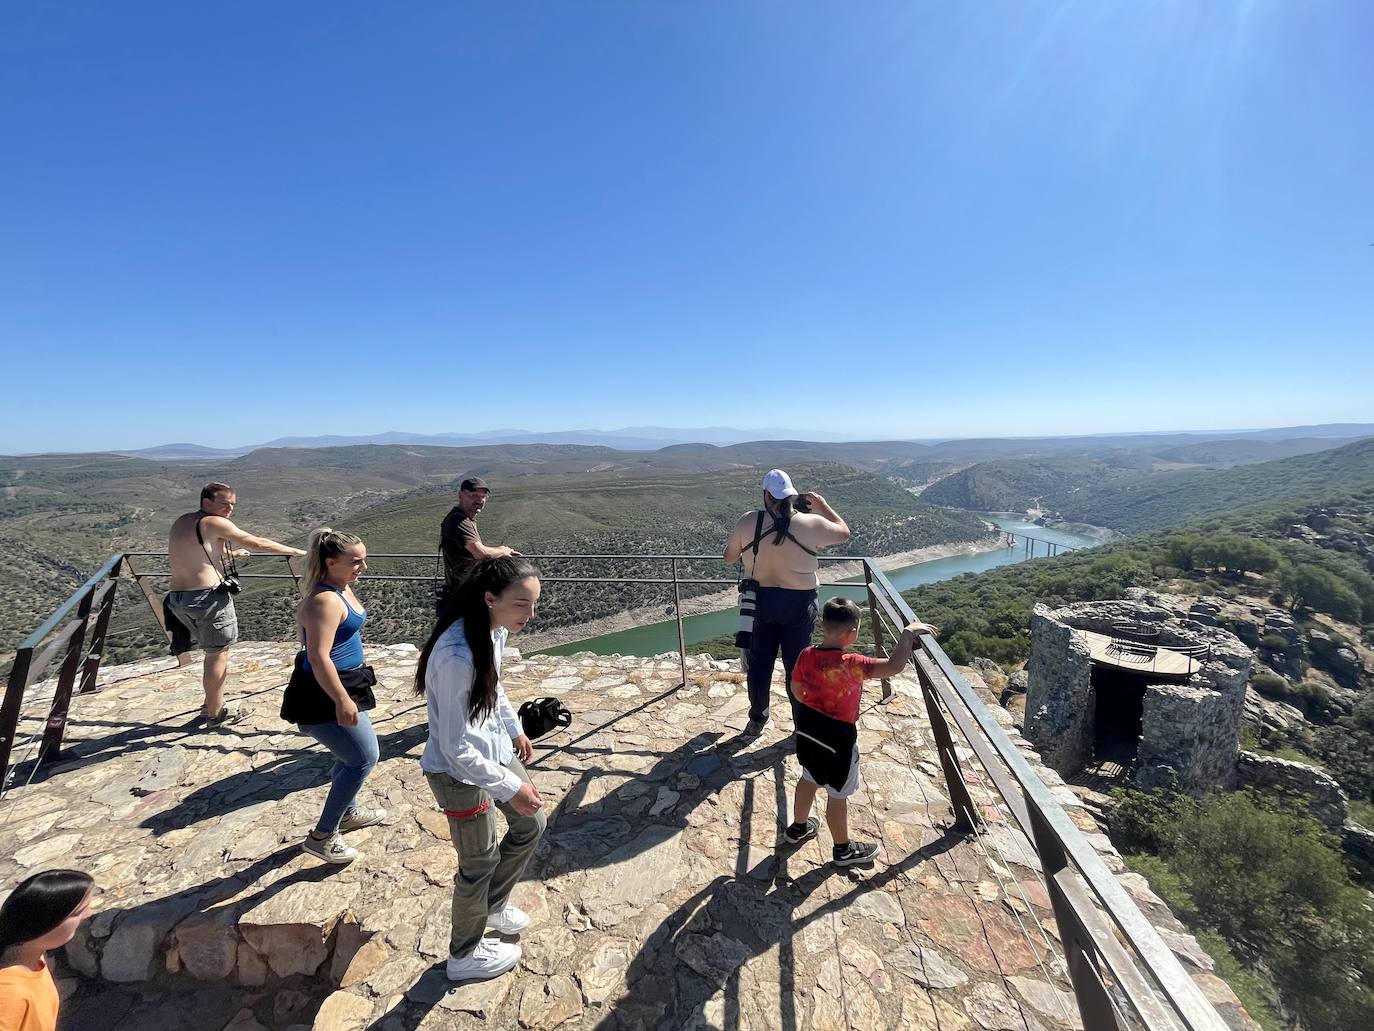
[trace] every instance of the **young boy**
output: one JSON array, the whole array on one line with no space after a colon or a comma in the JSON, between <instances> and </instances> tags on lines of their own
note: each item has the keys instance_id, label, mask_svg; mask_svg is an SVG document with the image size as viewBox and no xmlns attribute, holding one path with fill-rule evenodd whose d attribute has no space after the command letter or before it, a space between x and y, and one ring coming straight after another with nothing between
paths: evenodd
<instances>
[{"instance_id":1,"label":"young boy","mask_svg":"<svg viewBox=\"0 0 1374 1031\"><path fill-rule=\"evenodd\" d=\"M840 867L871 863L879 850L876 844L849 840L847 800L857 789L860 777L856 726L864 679L883 679L900 673L909 661L918 634L935 634L938 629L918 621L908 624L890 658L880 659L851 652L859 634L860 610L852 600L837 597L827 602L822 613L824 643L803 649L792 675L798 757L803 769L796 791L792 824L784 829L784 840L793 846L818 833L819 820L809 815L821 784L827 789L826 821L834 842L832 861Z\"/></svg>"}]
</instances>

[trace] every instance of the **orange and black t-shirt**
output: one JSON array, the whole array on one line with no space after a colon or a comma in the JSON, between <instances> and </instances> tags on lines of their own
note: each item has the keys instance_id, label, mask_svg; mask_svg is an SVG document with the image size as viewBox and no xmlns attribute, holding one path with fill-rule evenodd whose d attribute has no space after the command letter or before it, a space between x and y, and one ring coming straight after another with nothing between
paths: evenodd
<instances>
[{"instance_id":1,"label":"orange and black t-shirt","mask_svg":"<svg viewBox=\"0 0 1374 1031\"><path fill-rule=\"evenodd\" d=\"M813 647L802 650L792 672L792 690L797 700L811 708L844 722L857 723L863 682L870 669L884 660L855 653L843 652L837 648Z\"/></svg>"}]
</instances>

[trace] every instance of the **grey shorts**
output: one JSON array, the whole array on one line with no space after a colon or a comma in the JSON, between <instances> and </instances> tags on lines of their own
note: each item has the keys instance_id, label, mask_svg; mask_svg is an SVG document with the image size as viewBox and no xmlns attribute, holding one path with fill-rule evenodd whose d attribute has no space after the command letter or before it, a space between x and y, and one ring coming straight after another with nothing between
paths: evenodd
<instances>
[{"instance_id":1,"label":"grey shorts","mask_svg":"<svg viewBox=\"0 0 1374 1031\"><path fill-rule=\"evenodd\" d=\"M166 599L167 606L180 623L185 626L194 640L208 653L224 651L238 639L238 624L232 596L228 592L211 589L169 592Z\"/></svg>"}]
</instances>

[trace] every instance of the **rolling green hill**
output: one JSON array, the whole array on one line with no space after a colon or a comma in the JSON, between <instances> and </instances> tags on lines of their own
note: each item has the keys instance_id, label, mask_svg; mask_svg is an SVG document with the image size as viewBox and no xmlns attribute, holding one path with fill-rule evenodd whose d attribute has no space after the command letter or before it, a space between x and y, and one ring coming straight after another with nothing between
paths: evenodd
<instances>
[{"instance_id":1,"label":"rolling green hill","mask_svg":"<svg viewBox=\"0 0 1374 1031\"><path fill-rule=\"evenodd\" d=\"M930 503L978 511L1024 511L1041 499L1055 497L1091 486L1112 485L1148 474L1153 464L1149 458L1128 453L1123 453L1106 460L1078 457L1007 459L982 462L945 477L927 488L921 496Z\"/></svg>"},{"instance_id":2,"label":"rolling green hill","mask_svg":"<svg viewBox=\"0 0 1374 1031\"><path fill-rule=\"evenodd\" d=\"M1221 470L1206 469L1165 472L1119 482L1111 482L1046 497L1045 506L1056 510L1065 518L1107 527L1126 533L1155 529L1224 514L1248 505L1299 502L1338 490L1361 498L1374 494L1374 439L1365 439L1336 449Z\"/></svg>"},{"instance_id":3,"label":"rolling green hill","mask_svg":"<svg viewBox=\"0 0 1374 1031\"><path fill-rule=\"evenodd\" d=\"M12 520L24 535L11 534L0 571L8 582L10 603L5 608L5 647L12 647L67 595L111 551L124 546L162 550L164 530L173 515L195 506L195 487L209 475L221 475L239 489L241 524L288 541L300 541L311 526L327 523L360 533L372 554L420 553L416 560L375 558L363 589L372 613L368 639L384 642L421 640L432 619L431 584L376 580L384 575L432 576L440 522L455 501L453 478L471 470L487 476L496 490L479 523L487 542L507 543L528 554L682 553L718 556L735 518L757 501L761 469L734 468L709 472L642 472L618 460L589 472L587 448L555 448L553 454L512 456L454 467L451 449L422 449L445 453L396 456L397 447L342 448L325 466L307 464L317 452L275 452L226 463L227 469L179 468L179 483L153 462L130 467L115 478L109 461L95 461L91 474L105 494L101 504L84 502L74 491L48 502L48 510ZM821 490L851 522L855 537L843 551L853 554L887 554L940 543L975 540L986 534L982 522L970 515L933 508L877 475L840 465L792 465L798 487ZM648 603L671 604L671 592L660 587L619 583L600 585L548 585L539 619L545 627L566 625ZM244 635L280 639L291 634L292 598L290 582L252 579L238 601ZM128 591L121 598L113 655L121 659L160 646L141 597ZM664 566L625 562L595 566L565 561L544 563L546 574L562 576L662 577ZM732 573L715 558L682 568L685 576L705 579L728 578ZM158 489L183 492L177 504L137 505L121 502L117 485L134 487L131 500L154 500ZM243 564L244 572L284 572L281 559L258 559ZM431 476L441 480L396 493L396 485ZM138 508L143 511L117 531L113 524ZM346 492L345 486L367 482L364 492ZM571 462L581 467L576 475L558 469ZM684 587L685 596L718 588ZM378 493L387 496L365 508L362 503ZM162 563L147 559L146 568L162 568Z\"/></svg>"}]
</instances>

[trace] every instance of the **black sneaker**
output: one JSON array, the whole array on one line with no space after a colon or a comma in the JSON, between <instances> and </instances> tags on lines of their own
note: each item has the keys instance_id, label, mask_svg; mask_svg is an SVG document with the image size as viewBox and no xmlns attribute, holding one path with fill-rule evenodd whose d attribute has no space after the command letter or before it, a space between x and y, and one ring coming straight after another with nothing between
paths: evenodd
<instances>
[{"instance_id":1,"label":"black sneaker","mask_svg":"<svg viewBox=\"0 0 1374 1031\"><path fill-rule=\"evenodd\" d=\"M783 830L783 840L790 845L796 845L817 834L820 821L815 817L811 817L803 824L791 824Z\"/></svg>"},{"instance_id":2,"label":"black sneaker","mask_svg":"<svg viewBox=\"0 0 1374 1031\"><path fill-rule=\"evenodd\" d=\"M878 844L851 841L842 846L834 846L832 850L832 861L835 865L843 867L872 864L879 850Z\"/></svg>"},{"instance_id":3,"label":"black sneaker","mask_svg":"<svg viewBox=\"0 0 1374 1031\"><path fill-rule=\"evenodd\" d=\"M749 719L747 722L741 736L748 739L756 738L762 735L766 725L766 721Z\"/></svg>"}]
</instances>

